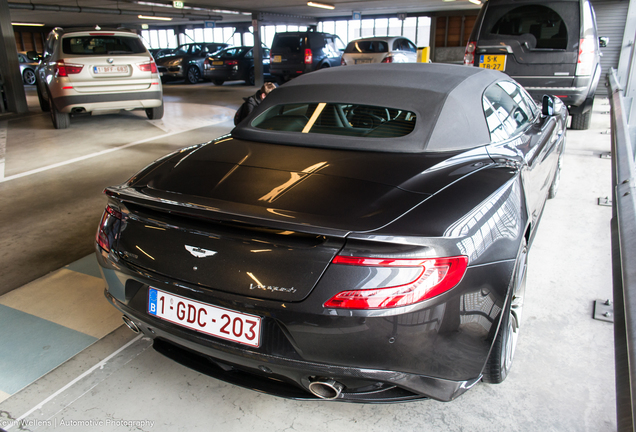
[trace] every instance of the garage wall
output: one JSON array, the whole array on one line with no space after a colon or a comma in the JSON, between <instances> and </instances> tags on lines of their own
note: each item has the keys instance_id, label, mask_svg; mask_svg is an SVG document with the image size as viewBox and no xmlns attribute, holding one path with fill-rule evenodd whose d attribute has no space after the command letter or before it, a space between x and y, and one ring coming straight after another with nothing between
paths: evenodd
<instances>
[{"instance_id":1,"label":"garage wall","mask_svg":"<svg viewBox=\"0 0 636 432\"><path fill-rule=\"evenodd\" d=\"M599 87L604 86L607 74L611 68L617 68L619 60L629 5L629 0L617 1L605 1L597 0L591 2L595 10L598 28L599 36L606 36L610 38L608 46L600 49L603 55L601 58L602 75Z\"/></svg>"},{"instance_id":2,"label":"garage wall","mask_svg":"<svg viewBox=\"0 0 636 432\"><path fill-rule=\"evenodd\" d=\"M14 33L16 42L16 46L18 51L36 51L42 54L45 38L48 33L37 31L30 29L26 29L14 28Z\"/></svg>"},{"instance_id":3,"label":"garage wall","mask_svg":"<svg viewBox=\"0 0 636 432\"><path fill-rule=\"evenodd\" d=\"M434 42L430 44L434 46L433 56L432 58L434 62L463 64L463 58L466 46L477 17L478 10L474 10L458 14L438 15L435 18Z\"/></svg>"}]
</instances>

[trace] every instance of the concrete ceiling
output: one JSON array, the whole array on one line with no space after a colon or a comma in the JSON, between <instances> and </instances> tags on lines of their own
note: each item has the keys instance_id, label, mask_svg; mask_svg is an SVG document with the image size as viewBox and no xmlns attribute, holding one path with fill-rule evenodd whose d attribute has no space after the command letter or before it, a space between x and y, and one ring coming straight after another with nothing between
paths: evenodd
<instances>
[{"instance_id":1,"label":"concrete ceiling","mask_svg":"<svg viewBox=\"0 0 636 432\"><path fill-rule=\"evenodd\" d=\"M270 23L293 23L306 24L316 20L340 17L351 17L354 11L361 12L362 17L376 15L397 16L398 13L423 13L451 10L475 10L480 7L465 0L446 1L440 0L360 0L356 1L336 0L328 0L324 2L335 6L334 11L307 6L307 0L184 0L185 9L176 9L172 7L172 1L162 0L9 0L11 18L12 22L32 22L43 23L48 27L93 26L97 24L103 26L122 25L130 27L138 27L142 24L159 25L177 25L200 24L207 20L219 19L216 24L235 23L250 23L254 12L262 13L265 20ZM138 14L171 17L172 21L162 21L139 19Z\"/></svg>"}]
</instances>

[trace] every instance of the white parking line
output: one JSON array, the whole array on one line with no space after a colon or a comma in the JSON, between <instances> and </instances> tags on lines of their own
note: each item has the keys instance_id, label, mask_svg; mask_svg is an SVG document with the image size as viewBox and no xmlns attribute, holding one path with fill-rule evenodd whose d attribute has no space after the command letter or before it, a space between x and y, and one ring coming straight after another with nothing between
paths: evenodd
<instances>
[{"instance_id":1,"label":"white parking line","mask_svg":"<svg viewBox=\"0 0 636 432\"><path fill-rule=\"evenodd\" d=\"M19 417L11 422L5 430L8 431L14 427L19 426L22 421L35 412L42 409L44 405L53 400L83 379L94 373L96 370L103 370L110 361L129 347L139 341L144 336L140 334L136 337L92 367L77 377L60 389L45 399L40 403ZM92 384L88 389L82 389L83 391L82 395L86 393L96 386L100 381ZM129 354L126 363L139 354L135 352L136 353ZM54 410L59 412L59 409Z\"/></svg>"},{"instance_id":2,"label":"white parking line","mask_svg":"<svg viewBox=\"0 0 636 432\"><path fill-rule=\"evenodd\" d=\"M158 139L167 137L181 133L185 131L177 131L137 141L120 146L71 159L21 173L6 177L4 177L4 149L6 145L6 132L4 146L2 141L2 128L0 125L0 145L3 145L0 149L0 159L2 163L2 176L0 176L0 183L6 182L50 170L56 168L82 161L124 149Z\"/></svg>"}]
</instances>

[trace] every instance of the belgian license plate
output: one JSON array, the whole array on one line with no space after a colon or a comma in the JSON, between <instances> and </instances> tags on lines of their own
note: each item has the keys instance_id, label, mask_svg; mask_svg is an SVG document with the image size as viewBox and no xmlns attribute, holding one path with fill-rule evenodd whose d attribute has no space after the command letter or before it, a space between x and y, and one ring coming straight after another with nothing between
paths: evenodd
<instances>
[{"instance_id":1,"label":"belgian license plate","mask_svg":"<svg viewBox=\"0 0 636 432\"><path fill-rule=\"evenodd\" d=\"M276 56L273 56L272 61L276 63L278 63L282 62L282 56L278 55L274 55Z\"/></svg>"},{"instance_id":2,"label":"belgian license plate","mask_svg":"<svg viewBox=\"0 0 636 432\"><path fill-rule=\"evenodd\" d=\"M500 71L504 71L505 69L507 55L480 55L479 67L483 68L492 69Z\"/></svg>"},{"instance_id":3,"label":"belgian license plate","mask_svg":"<svg viewBox=\"0 0 636 432\"><path fill-rule=\"evenodd\" d=\"M261 325L261 317L242 313L192 300L156 289L149 288L148 313L162 319L187 328L203 333L249 346L260 347Z\"/></svg>"},{"instance_id":4,"label":"belgian license plate","mask_svg":"<svg viewBox=\"0 0 636 432\"><path fill-rule=\"evenodd\" d=\"M219 65L223 65L224 63L224 61L213 61L213 63L212 64L217 66Z\"/></svg>"},{"instance_id":5,"label":"belgian license plate","mask_svg":"<svg viewBox=\"0 0 636 432\"><path fill-rule=\"evenodd\" d=\"M128 73L128 66L94 66L93 69L94 74L109 74L124 73Z\"/></svg>"},{"instance_id":6,"label":"belgian license plate","mask_svg":"<svg viewBox=\"0 0 636 432\"><path fill-rule=\"evenodd\" d=\"M366 64L371 63L371 60L367 59L357 59L359 60L355 60L355 64Z\"/></svg>"}]
</instances>

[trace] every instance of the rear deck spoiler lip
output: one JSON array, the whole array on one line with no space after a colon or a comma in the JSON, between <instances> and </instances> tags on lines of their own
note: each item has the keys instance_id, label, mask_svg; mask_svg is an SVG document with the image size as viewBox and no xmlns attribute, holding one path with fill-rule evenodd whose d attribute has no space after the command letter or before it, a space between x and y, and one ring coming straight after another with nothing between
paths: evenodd
<instances>
[{"instance_id":1,"label":"rear deck spoiler lip","mask_svg":"<svg viewBox=\"0 0 636 432\"><path fill-rule=\"evenodd\" d=\"M312 225L294 222L292 219L286 220L277 219L275 213L271 213L273 217L265 217L268 213L264 209L262 215L250 214L236 210L232 211L221 210L220 208L200 203L186 202L175 200L175 198L183 196L155 190L152 190L153 195L143 192L151 190L146 188L142 189L134 188L124 185L105 188L104 194L113 199L126 203L138 204L159 210L178 213L203 219L212 219L229 222L237 222L251 225L266 226L270 228L288 230L292 229L301 232L340 238L347 238L351 231L336 228Z\"/></svg>"}]
</instances>

